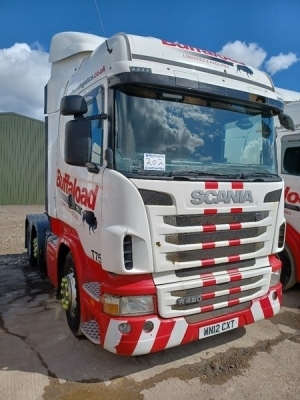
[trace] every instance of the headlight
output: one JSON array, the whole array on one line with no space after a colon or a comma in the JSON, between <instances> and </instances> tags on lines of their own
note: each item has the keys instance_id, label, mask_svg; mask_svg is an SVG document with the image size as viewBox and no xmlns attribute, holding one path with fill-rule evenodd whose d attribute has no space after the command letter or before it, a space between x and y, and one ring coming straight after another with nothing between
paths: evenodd
<instances>
[{"instance_id":1,"label":"headlight","mask_svg":"<svg viewBox=\"0 0 300 400\"><path fill-rule=\"evenodd\" d=\"M139 315L150 314L154 312L154 301L153 296L135 296L123 297L113 296L108 294L104 294L101 299L103 304L103 311L108 314L118 316L128 315L130 316L135 315Z\"/></svg>"},{"instance_id":2,"label":"headlight","mask_svg":"<svg viewBox=\"0 0 300 400\"><path fill-rule=\"evenodd\" d=\"M279 283L280 279L281 270L276 271L271 273L270 283L270 287L277 285Z\"/></svg>"}]
</instances>

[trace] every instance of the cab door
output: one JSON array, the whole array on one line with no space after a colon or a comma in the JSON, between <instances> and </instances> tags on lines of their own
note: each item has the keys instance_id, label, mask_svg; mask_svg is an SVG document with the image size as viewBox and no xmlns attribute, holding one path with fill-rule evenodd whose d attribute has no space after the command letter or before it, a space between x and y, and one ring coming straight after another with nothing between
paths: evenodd
<instances>
[{"instance_id":1,"label":"cab door","mask_svg":"<svg viewBox=\"0 0 300 400\"><path fill-rule=\"evenodd\" d=\"M57 193L59 218L65 222L65 226L75 230L80 241L87 256L101 263L100 225L101 227L102 197L102 186L103 172L105 168L104 155L104 149L106 145L107 120L103 119L103 115L106 107L104 84L98 84L91 88L87 89L83 92L78 94L84 96L88 107L88 112L83 116L90 122L91 130L91 148L92 152L90 162L88 166L76 166L66 164L64 160L64 129L61 129L60 140L60 153L58 166ZM65 124L71 117L63 117L63 124Z\"/></svg>"},{"instance_id":2,"label":"cab door","mask_svg":"<svg viewBox=\"0 0 300 400\"><path fill-rule=\"evenodd\" d=\"M300 134L293 134L291 135L286 135L281 138L281 173L285 183L285 215L288 223L300 233Z\"/></svg>"}]
</instances>

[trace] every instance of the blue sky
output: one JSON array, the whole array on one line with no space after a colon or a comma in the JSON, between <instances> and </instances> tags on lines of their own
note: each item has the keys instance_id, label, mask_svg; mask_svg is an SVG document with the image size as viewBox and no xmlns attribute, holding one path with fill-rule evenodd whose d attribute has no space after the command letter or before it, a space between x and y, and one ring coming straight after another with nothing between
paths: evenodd
<instances>
[{"instance_id":1,"label":"blue sky","mask_svg":"<svg viewBox=\"0 0 300 400\"><path fill-rule=\"evenodd\" d=\"M50 43L53 35L62 31L80 31L108 37L120 31L145 36L151 36L194 46L221 53L267 72L272 76L275 86L300 92L300 0L188 0L184 1L172 0L112 0L108 1L96 0L104 28L104 33L97 11L95 0L1 0L0 27L0 99L0 111L11 111L41 119L43 118L43 88L49 78L50 67L47 61Z\"/></svg>"}]
</instances>

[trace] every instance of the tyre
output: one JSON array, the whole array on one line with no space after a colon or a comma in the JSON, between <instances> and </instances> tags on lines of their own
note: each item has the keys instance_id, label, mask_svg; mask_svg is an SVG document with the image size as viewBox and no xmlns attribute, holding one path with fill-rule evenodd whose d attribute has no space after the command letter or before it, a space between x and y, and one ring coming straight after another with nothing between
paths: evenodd
<instances>
[{"instance_id":1,"label":"tyre","mask_svg":"<svg viewBox=\"0 0 300 400\"><path fill-rule=\"evenodd\" d=\"M71 252L69 252L66 257L63 274L64 275L61 282L61 293L62 297L61 301L66 312L66 316L69 327L75 336L81 336L80 323L80 300L79 289L74 260Z\"/></svg>"},{"instance_id":2,"label":"tyre","mask_svg":"<svg viewBox=\"0 0 300 400\"><path fill-rule=\"evenodd\" d=\"M27 253L28 258L30 266L36 266L37 264L37 259L34 255L34 241L36 241L36 235L35 237L33 230L32 232L29 223L26 230L26 235Z\"/></svg>"},{"instance_id":3,"label":"tyre","mask_svg":"<svg viewBox=\"0 0 300 400\"><path fill-rule=\"evenodd\" d=\"M295 285L297 281L295 264L292 252L291 251L288 246L289 245L285 245L285 247L283 251L278 254L279 257L282 263L282 267L280 281L281 281L283 290L287 290L294 286Z\"/></svg>"}]
</instances>

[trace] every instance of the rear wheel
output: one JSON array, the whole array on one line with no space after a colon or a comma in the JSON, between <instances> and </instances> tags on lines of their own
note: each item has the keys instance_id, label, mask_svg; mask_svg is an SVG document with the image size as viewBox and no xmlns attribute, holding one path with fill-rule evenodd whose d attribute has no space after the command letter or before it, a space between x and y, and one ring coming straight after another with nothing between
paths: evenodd
<instances>
[{"instance_id":1,"label":"rear wheel","mask_svg":"<svg viewBox=\"0 0 300 400\"><path fill-rule=\"evenodd\" d=\"M66 316L68 324L71 330L75 336L80 336L81 332L80 327L80 300L78 283L75 266L75 265L71 251L67 255L64 266L64 275L61 282L61 291L63 308L64 308L66 312Z\"/></svg>"},{"instance_id":2,"label":"rear wheel","mask_svg":"<svg viewBox=\"0 0 300 400\"><path fill-rule=\"evenodd\" d=\"M35 247L37 244L37 239L35 233L34 235L34 231L31 231L30 225L28 224L26 232L27 253L28 259L31 266L36 266L37 264L37 259L35 255Z\"/></svg>"},{"instance_id":3,"label":"rear wheel","mask_svg":"<svg viewBox=\"0 0 300 400\"><path fill-rule=\"evenodd\" d=\"M292 253L288 245L285 245L285 247L283 251L278 254L279 257L282 263L282 268L280 280L281 281L283 290L286 290L292 287L296 284L297 280L296 275L296 270L294 258Z\"/></svg>"}]
</instances>

